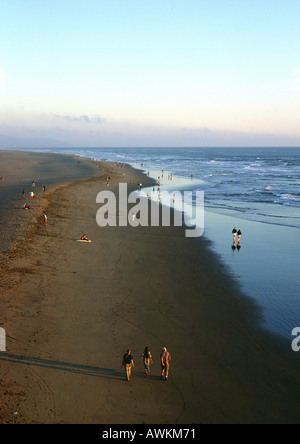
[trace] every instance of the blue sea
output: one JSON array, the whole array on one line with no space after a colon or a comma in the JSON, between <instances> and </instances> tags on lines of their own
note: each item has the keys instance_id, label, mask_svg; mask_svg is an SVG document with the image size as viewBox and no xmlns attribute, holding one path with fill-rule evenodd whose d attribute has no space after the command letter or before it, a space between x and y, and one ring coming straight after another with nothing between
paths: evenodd
<instances>
[{"instance_id":1,"label":"blue sea","mask_svg":"<svg viewBox=\"0 0 300 444\"><path fill-rule=\"evenodd\" d=\"M129 164L144 171L155 179L163 170L165 187L172 187L178 191L188 188L205 192L205 223L204 236L211 241L212 248L219 256L228 273L232 275L245 294L253 298L261 308L263 315L262 326L277 334L290 338L293 329L300 326L300 148L131 148L76 148L68 149L39 150L46 151L73 154L101 161L109 161ZM240 248L233 248L232 230L235 226L242 231ZM171 173L173 181L171 185L169 180Z\"/></svg>"}]
</instances>

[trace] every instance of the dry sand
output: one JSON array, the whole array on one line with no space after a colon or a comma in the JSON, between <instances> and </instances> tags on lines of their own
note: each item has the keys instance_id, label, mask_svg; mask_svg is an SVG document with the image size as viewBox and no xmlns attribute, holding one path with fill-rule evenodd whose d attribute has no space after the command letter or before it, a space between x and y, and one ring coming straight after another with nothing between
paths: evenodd
<instances>
[{"instance_id":1,"label":"dry sand","mask_svg":"<svg viewBox=\"0 0 300 444\"><path fill-rule=\"evenodd\" d=\"M141 424L256 423L298 423L300 410L299 357L292 351L289 343L259 329L260 309L239 291L235 283L230 279L205 239L195 240L185 238L182 227L98 227L95 216L100 205L95 202L100 190L117 191L119 181L128 183L131 190L141 179L141 173L128 167L122 169L110 164L102 164L103 171L87 160L85 173L73 179L82 179L89 174L95 177L67 185L48 193L32 225L27 226L27 237L14 245L2 264L0 295L0 326L7 331L7 351L0 354L0 422L37 423ZM159 357L162 346L167 346L172 356L170 377L167 382L160 379ZM135 363L132 379L127 383L121 361L127 348L131 348ZM140 357L146 345L150 347L154 361L150 377L145 377ZM53 183L63 183L64 174L53 169ZM93 241L90 245L75 242L85 232ZM41 215L46 208L49 226L42 226ZM63 160L68 162L68 172L75 168L74 159ZM110 188L106 187L106 175L111 175Z\"/></svg>"}]
</instances>

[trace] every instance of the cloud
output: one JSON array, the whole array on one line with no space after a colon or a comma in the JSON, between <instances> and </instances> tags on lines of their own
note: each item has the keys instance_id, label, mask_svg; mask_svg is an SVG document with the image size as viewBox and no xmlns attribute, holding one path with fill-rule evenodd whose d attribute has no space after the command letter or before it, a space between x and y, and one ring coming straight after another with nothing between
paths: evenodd
<instances>
[{"instance_id":1,"label":"cloud","mask_svg":"<svg viewBox=\"0 0 300 444\"><path fill-rule=\"evenodd\" d=\"M95 115L91 117L88 115L73 116L71 115L62 115L56 114L52 117L57 120L62 120L67 122L91 124L101 124L106 123L106 120L98 115Z\"/></svg>"},{"instance_id":2,"label":"cloud","mask_svg":"<svg viewBox=\"0 0 300 444\"><path fill-rule=\"evenodd\" d=\"M24 109L20 109L11 115L8 110L0 110L0 136L17 137L21 140L0 140L0 148L7 146L21 147L36 146L66 145L77 147L124 147L128 146L139 147L160 147L165 146L182 147L187 146L191 147L252 146L300 146L300 133L294 135L238 132L220 130L208 126L194 127L159 126L142 124L134 121L115 121L111 118L108 122L99 115L82 113L77 115L48 113L40 114L31 114Z\"/></svg>"},{"instance_id":3,"label":"cloud","mask_svg":"<svg viewBox=\"0 0 300 444\"><path fill-rule=\"evenodd\" d=\"M4 69L0 67L0 93L4 92L5 91L6 81L6 77Z\"/></svg>"}]
</instances>

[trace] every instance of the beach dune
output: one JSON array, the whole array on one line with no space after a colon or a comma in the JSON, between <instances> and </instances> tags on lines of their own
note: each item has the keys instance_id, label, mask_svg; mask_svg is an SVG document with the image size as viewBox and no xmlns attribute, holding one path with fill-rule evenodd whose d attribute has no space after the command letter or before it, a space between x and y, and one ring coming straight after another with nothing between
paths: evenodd
<instances>
[{"instance_id":1,"label":"beach dune","mask_svg":"<svg viewBox=\"0 0 300 444\"><path fill-rule=\"evenodd\" d=\"M78 174L76 160L68 159L70 171L75 168L77 177L64 181L60 169L54 176L55 190L48 192L33 222L29 221L23 236L4 257L0 272L0 325L7 333L7 351L0 353L1 384L0 389L1 400L0 422L41 423L144 424L257 423L297 423L299 419L299 360L287 341L266 332L260 328L261 309L242 293L229 276L206 240L186 239L183 227L99 227L96 222L97 205L96 196L102 190L118 191L119 182L126 182L130 193L138 182L147 180L139 171L106 163L86 162L84 171ZM172 355L169 381L161 380L159 356L164 345ZM136 364L130 382L126 381L121 357L130 348ZM149 346L154 360L149 377L145 377L141 357L145 347ZM89 244L76 242L84 233L93 241ZM41 224L39 216L47 210L48 226ZM16 160L15 155L7 156L5 162ZM106 175L111 178L107 188Z\"/></svg>"}]
</instances>

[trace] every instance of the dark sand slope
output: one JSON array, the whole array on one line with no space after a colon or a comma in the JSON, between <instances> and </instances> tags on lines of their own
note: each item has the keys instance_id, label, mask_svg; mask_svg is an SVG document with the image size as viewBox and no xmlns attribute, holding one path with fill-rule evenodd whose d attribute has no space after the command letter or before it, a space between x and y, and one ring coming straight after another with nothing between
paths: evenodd
<instances>
[{"instance_id":1,"label":"dark sand slope","mask_svg":"<svg viewBox=\"0 0 300 444\"><path fill-rule=\"evenodd\" d=\"M0 392L2 402L9 412L5 420L30 423L246 423L283 423L300 421L299 357L291 351L290 344L268 335L255 327L260 312L254 304L238 292L202 238L198 243L185 238L183 228L117 227L98 228L95 217L99 206L96 202L97 193L107 187L103 176L58 189L52 196L48 209L49 227L35 223L30 240L21 242L11 259L7 259L1 273L2 286L0 300L0 324L7 332L7 352L0 354L1 381ZM109 190L116 190L120 179L135 184L140 180L140 173L129 168L124 170L105 164L103 166L113 178ZM159 353L164 344L172 355L170 380L165 382L160 379ZM130 346L136 365L131 382L126 382L121 364L122 356ZM150 377L145 378L140 356L146 345L150 346L154 360ZM85 232L93 241L92 245L74 242Z\"/></svg>"}]
</instances>

